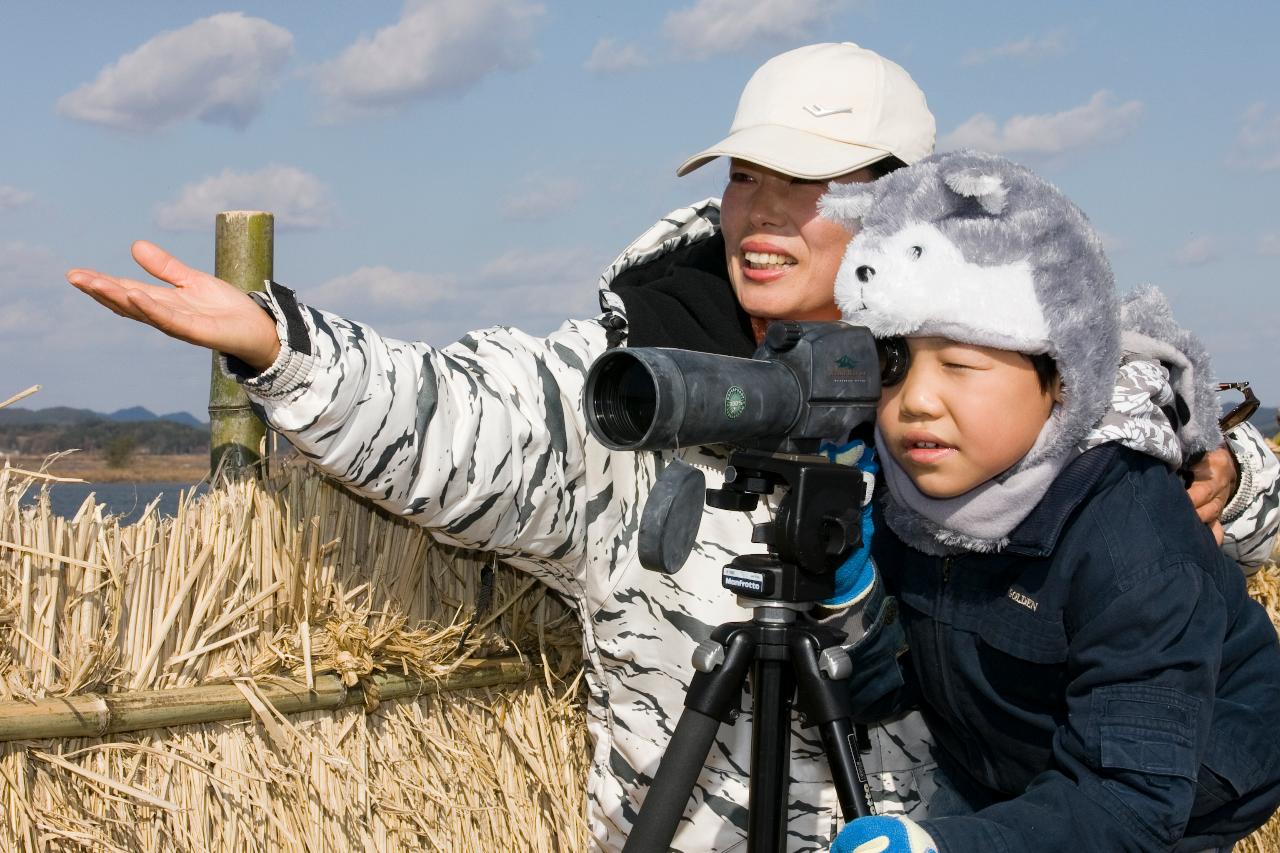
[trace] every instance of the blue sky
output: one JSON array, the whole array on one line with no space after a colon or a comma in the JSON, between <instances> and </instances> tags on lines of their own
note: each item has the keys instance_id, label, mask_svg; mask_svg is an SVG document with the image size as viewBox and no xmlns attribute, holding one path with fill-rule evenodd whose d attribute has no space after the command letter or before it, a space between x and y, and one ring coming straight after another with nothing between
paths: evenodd
<instances>
[{"instance_id":1,"label":"blue sky","mask_svg":"<svg viewBox=\"0 0 1280 853\"><path fill-rule=\"evenodd\" d=\"M195 266L212 267L213 216L221 209L264 208L278 212L274 274L313 304L369 321L386 334L444 344L468 329L504 322L544 334L566 317L593 313L597 272L652 221L674 207L720 193L725 169L712 166L679 180L673 170L687 155L721 138L751 70L777 52L813 41L850 40L902 63L926 91L943 147L965 145L999 151L1043 171L1079 203L1105 235L1122 291L1148 281L1166 290L1180 319L1206 339L1222 379L1250 378L1267 404L1280 404L1280 61L1274 46L1280 14L1272 3L945 3L821 0L682 0L636 3L463 0L333 3L280 0L243 7L201 2L7 3L0 10L0 97L0 398L38 382L45 389L23 405L205 411L209 355L112 316L63 283L65 268L84 265L133 275L129 242L150 238Z\"/></svg>"}]
</instances>

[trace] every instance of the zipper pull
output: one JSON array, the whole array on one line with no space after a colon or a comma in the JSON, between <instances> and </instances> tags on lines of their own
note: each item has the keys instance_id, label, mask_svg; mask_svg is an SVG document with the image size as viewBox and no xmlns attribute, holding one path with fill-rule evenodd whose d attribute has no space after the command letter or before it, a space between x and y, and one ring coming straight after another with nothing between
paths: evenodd
<instances>
[{"instance_id":1,"label":"zipper pull","mask_svg":"<svg viewBox=\"0 0 1280 853\"><path fill-rule=\"evenodd\" d=\"M949 555L948 557L944 557L942 565L942 583L945 584L949 582L952 558Z\"/></svg>"}]
</instances>

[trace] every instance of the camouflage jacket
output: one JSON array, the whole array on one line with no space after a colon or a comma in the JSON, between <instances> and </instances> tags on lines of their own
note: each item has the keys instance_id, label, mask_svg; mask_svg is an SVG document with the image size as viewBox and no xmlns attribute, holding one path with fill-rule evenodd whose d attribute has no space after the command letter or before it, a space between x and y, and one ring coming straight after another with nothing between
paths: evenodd
<instances>
[{"instance_id":1,"label":"camouflage jacket","mask_svg":"<svg viewBox=\"0 0 1280 853\"><path fill-rule=\"evenodd\" d=\"M506 562L539 578L575 605L582 624L593 756L589 782L589 825L596 849L620 850L678 718L692 671L691 654L718 624L751 617L720 584L720 567L735 555L760 550L750 542L753 525L770 519L767 503L750 513L705 510L693 554L677 576L644 571L636 557L638 520L657 473L674 453L610 452L586 435L580 396L587 367L610 346L626 343L626 307L609 285L617 274L718 233L719 204L709 200L670 214L635 241L601 276L601 316L568 322L543 339L504 326L478 331L444 348L382 338L371 328L297 303L290 291L273 283L261 301L276 319L283 349L268 371L240 379L270 424L318 467L395 513L427 527L442 541L496 552ZM749 713L736 725L722 727L672 846L678 851L726 851L744 840L751 739ZM788 849L826 850L839 828L839 811L816 729L793 729ZM928 744L912 745L917 717L871 733L876 750L866 763L883 809L915 812L931 783ZM696 447L675 452L705 473L709 488L722 483L726 456L718 447Z\"/></svg>"}]
</instances>

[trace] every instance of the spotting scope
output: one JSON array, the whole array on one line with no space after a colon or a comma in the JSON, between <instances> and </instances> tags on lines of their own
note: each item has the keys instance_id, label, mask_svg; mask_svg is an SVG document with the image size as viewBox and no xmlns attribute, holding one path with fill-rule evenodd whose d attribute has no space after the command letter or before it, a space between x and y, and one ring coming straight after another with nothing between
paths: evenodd
<instances>
[{"instance_id":1,"label":"spotting scope","mask_svg":"<svg viewBox=\"0 0 1280 853\"><path fill-rule=\"evenodd\" d=\"M891 385L906 367L906 348L900 339L878 343L866 328L839 322L810 323L772 322L759 349L750 359L668 348L619 348L606 352L594 362L585 380L584 405L588 430L601 443L612 450L652 450L706 444L725 444L768 452L815 453L823 440L842 441L859 425L872 422L882 383Z\"/></svg>"}]
</instances>

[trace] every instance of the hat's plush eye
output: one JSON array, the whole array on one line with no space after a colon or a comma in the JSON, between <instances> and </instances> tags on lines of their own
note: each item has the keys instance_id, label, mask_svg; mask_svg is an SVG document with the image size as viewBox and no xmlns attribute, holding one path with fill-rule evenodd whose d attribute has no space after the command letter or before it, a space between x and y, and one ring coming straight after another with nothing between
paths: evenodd
<instances>
[{"instance_id":1,"label":"hat's plush eye","mask_svg":"<svg viewBox=\"0 0 1280 853\"><path fill-rule=\"evenodd\" d=\"M910 247L910 252L914 260L915 259L919 259L923 252L922 246L917 245Z\"/></svg>"}]
</instances>

